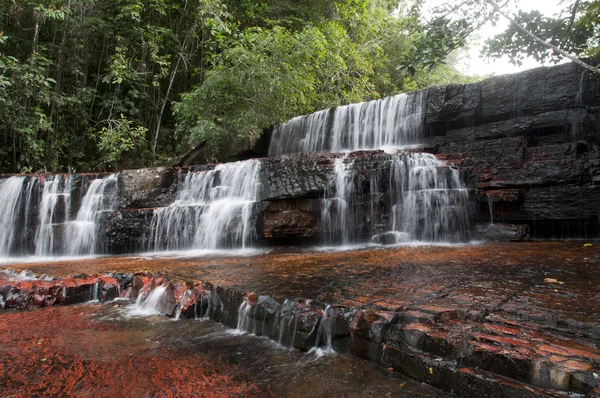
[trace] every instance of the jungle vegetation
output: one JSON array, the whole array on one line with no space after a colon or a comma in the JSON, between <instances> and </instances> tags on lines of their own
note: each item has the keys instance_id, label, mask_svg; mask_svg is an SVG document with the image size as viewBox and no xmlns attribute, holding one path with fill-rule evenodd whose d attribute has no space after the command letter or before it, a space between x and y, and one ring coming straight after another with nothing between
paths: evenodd
<instances>
[{"instance_id":1,"label":"jungle vegetation","mask_svg":"<svg viewBox=\"0 0 600 398\"><path fill-rule=\"evenodd\" d=\"M251 144L266 127L294 116L337 105L379 98L436 84L465 83L478 78L461 75L447 62L452 53L466 45L468 36L485 21L501 17L490 0L444 1L433 13L423 17L423 0L3 0L0 5L0 172L104 171L168 163L190 149L202 145L204 161L220 161ZM574 56L597 55L599 1L571 0L563 17L548 18L538 13L520 13L514 18L544 40L552 42ZM514 27L488 43L485 50L488 56L510 55L515 62L530 54L542 61L563 59L556 51L540 48Z\"/></svg>"}]
</instances>

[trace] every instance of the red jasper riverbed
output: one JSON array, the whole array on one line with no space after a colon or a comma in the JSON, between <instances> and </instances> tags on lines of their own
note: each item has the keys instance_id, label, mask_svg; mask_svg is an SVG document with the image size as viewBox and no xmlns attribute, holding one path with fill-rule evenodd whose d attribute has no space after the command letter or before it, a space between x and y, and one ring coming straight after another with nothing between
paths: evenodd
<instances>
[{"instance_id":1,"label":"red jasper riverbed","mask_svg":"<svg viewBox=\"0 0 600 398\"><path fill-rule=\"evenodd\" d=\"M250 256L215 255L200 257L119 257L5 265L9 267L60 276L114 272L152 272L172 281L205 281L247 292L267 293L278 299L300 297L357 308L367 322L392 312L401 316L404 333L419 336L430 344L414 346L430 355L443 355L445 350L468 349L468 359L492 372L561 389L575 388L593 395L599 393L597 376L600 365L600 244L581 242L536 242L513 244L502 243L453 246L425 246L331 252L293 251L261 253ZM173 321L167 318L125 318L111 305L89 304L22 312L5 311L2 315L2 376L0 386L13 394L29 395L28 390L48 395L66 392L107 396L122 389L126 396L152 394L177 395L202 394L255 396L269 394L280 396L360 396L363 387L372 395L437 396L440 392L343 353L317 359L308 354L275 348L270 341L250 336L231 336L222 326L210 321ZM429 367L421 379L443 387L445 382ZM526 365L517 372L507 368L504 360ZM548 367L549 381L540 377L539 364ZM459 374L472 375L475 367L455 369Z\"/></svg>"}]
</instances>

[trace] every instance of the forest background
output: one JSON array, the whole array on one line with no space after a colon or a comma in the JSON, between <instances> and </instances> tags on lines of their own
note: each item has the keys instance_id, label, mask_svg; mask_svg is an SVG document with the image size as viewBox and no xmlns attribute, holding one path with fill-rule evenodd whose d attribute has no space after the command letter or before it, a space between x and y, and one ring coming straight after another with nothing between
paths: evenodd
<instances>
[{"instance_id":1,"label":"forest background","mask_svg":"<svg viewBox=\"0 0 600 398\"><path fill-rule=\"evenodd\" d=\"M509 56L516 64L529 55L541 62L561 62L566 57L598 57L600 45L600 1L568 0L563 2L564 13L549 17L536 11L511 13L505 11L510 0L444 0L425 13L421 0L0 0L0 172L61 172L104 171L172 163L192 148L201 149L200 161L223 161L236 152L250 147L269 126L316 110L393 95L434 85L472 82L482 78L462 75L451 64L458 51L468 45L468 36L485 23L507 17L514 21L504 33L488 41L483 51L489 57Z\"/></svg>"}]
</instances>

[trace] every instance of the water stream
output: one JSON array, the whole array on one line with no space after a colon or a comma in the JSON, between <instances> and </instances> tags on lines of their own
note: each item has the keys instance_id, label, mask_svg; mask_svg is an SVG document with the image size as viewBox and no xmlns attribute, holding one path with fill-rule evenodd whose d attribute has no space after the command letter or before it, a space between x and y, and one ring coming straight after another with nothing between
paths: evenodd
<instances>
[{"instance_id":1,"label":"water stream","mask_svg":"<svg viewBox=\"0 0 600 398\"><path fill-rule=\"evenodd\" d=\"M252 220L260 191L260 177L261 163L255 159L250 161L223 164L217 165L214 170L188 173L180 183L176 200L171 206L156 209L153 215L149 245L150 251L162 251L200 249L215 249L229 247L249 248L255 234L255 224Z\"/></svg>"},{"instance_id":2,"label":"water stream","mask_svg":"<svg viewBox=\"0 0 600 398\"><path fill-rule=\"evenodd\" d=\"M102 179L96 179L92 181L83 199L75 220L71 221L66 224L66 238L63 243L64 247L64 252L69 255L91 255L97 252L98 225L104 213L111 210L115 207L117 188L118 174L113 174Z\"/></svg>"},{"instance_id":3,"label":"water stream","mask_svg":"<svg viewBox=\"0 0 600 398\"><path fill-rule=\"evenodd\" d=\"M402 94L378 100L342 106L295 118L277 127L274 131L269 150L269 156L276 156L296 152L331 152L354 151L364 149L375 149L394 148L419 143L423 136L423 123L426 94L422 91L406 94Z\"/></svg>"}]
</instances>

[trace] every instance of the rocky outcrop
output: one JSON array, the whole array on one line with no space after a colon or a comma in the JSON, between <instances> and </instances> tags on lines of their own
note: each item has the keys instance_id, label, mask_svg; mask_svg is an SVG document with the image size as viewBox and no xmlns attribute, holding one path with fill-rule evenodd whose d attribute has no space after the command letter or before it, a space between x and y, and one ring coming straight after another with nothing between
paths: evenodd
<instances>
[{"instance_id":1,"label":"rocky outcrop","mask_svg":"<svg viewBox=\"0 0 600 398\"><path fill-rule=\"evenodd\" d=\"M600 85L597 79L574 64L566 64L550 68L539 68L518 74L494 77L475 84L435 87L421 91L425 109L421 114L424 137L413 150L432 153L460 171L465 182L473 192L478 222L483 224L493 221L498 227L479 227L477 233L480 237L505 240L526 239L525 225L533 238L600 237L600 116ZM333 153L300 153L261 159L261 186L255 220L257 240L263 243L313 241L333 232L321 223L322 201L328 194L327 189L331 186L336 159L345 156L353 175L353 207L359 209L351 227L352 236L366 239L389 230L392 203L390 197L390 156L380 151L360 151L349 154ZM121 171L118 183L118 205L113 213L103 218L101 245L108 253L124 253L146 249L153 209L168 206L174 202L180 182L188 172L212 169L213 165L179 168L161 168ZM70 180L73 186L68 209L57 207L52 218L59 238L60 224L76 215L86 186L100 175L76 175ZM31 205L29 216L20 215L23 225L23 246L15 250L21 253L32 252L27 242L33 242L39 216ZM41 196L40 184L35 184L35 178L42 179L48 176L33 176L32 196ZM248 153L266 153L265 139ZM521 225L516 230L510 225Z\"/></svg>"},{"instance_id":2,"label":"rocky outcrop","mask_svg":"<svg viewBox=\"0 0 600 398\"><path fill-rule=\"evenodd\" d=\"M119 184L121 203L121 207L129 209L153 208L167 206L174 200L174 195L177 183L178 174L178 170L174 168L160 167L154 168L122 171L119 175Z\"/></svg>"}]
</instances>

